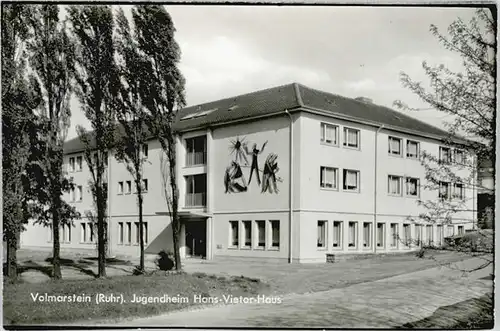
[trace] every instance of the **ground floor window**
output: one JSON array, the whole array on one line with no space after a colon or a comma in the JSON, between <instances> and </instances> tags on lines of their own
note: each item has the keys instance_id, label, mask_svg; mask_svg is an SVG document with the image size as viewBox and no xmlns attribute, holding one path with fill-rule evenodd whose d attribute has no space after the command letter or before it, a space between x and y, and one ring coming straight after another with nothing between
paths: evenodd
<instances>
[{"instance_id":1,"label":"ground floor window","mask_svg":"<svg viewBox=\"0 0 500 331\"><path fill-rule=\"evenodd\" d=\"M94 223L90 222L84 222L80 223L80 242L83 243L94 243L95 241L95 232L96 228Z\"/></svg>"},{"instance_id":2,"label":"ground floor window","mask_svg":"<svg viewBox=\"0 0 500 331\"><path fill-rule=\"evenodd\" d=\"M335 248L341 247L342 245L342 222L340 221L334 221L333 224L333 242L332 246Z\"/></svg>"},{"instance_id":3,"label":"ground floor window","mask_svg":"<svg viewBox=\"0 0 500 331\"><path fill-rule=\"evenodd\" d=\"M448 225L447 228L447 237L451 237L454 236L454 226L452 225Z\"/></svg>"},{"instance_id":4,"label":"ground floor window","mask_svg":"<svg viewBox=\"0 0 500 331\"><path fill-rule=\"evenodd\" d=\"M256 220L257 236L257 247L260 248L264 248L266 243L266 239L265 222L264 220L258 220L257 222Z\"/></svg>"},{"instance_id":5,"label":"ground floor window","mask_svg":"<svg viewBox=\"0 0 500 331\"><path fill-rule=\"evenodd\" d=\"M421 245L422 237L422 226L420 224L416 224L415 227L415 235L416 245L419 246Z\"/></svg>"},{"instance_id":6,"label":"ground floor window","mask_svg":"<svg viewBox=\"0 0 500 331\"><path fill-rule=\"evenodd\" d=\"M392 223L391 222L390 227L391 242L390 246L393 247L397 247L398 235L398 224L396 223Z\"/></svg>"},{"instance_id":7,"label":"ground floor window","mask_svg":"<svg viewBox=\"0 0 500 331\"><path fill-rule=\"evenodd\" d=\"M458 226L458 235L463 235L464 233L464 226Z\"/></svg>"},{"instance_id":8,"label":"ground floor window","mask_svg":"<svg viewBox=\"0 0 500 331\"><path fill-rule=\"evenodd\" d=\"M271 247L274 248L279 248L280 242L280 221L278 220L272 220L270 221L271 229Z\"/></svg>"},{"instance_id":9,"label":"ground floor window","mask_svg":"<svg viewBox=\"0 0 500 331\"><path fill-rule=\"evenodd\" d=\"M349 222L348 229L348 247L356 247L357 237L356 232L357 234L357 223L355 222Z\"/></svg>"},{"instance_id":10,"label":"ground floor window","mask_svg":"<svg viewBox=\"0 0 500 331\"><path fill-rule=\"evenodd\" d=\"M247 248L251 248L252 246L252 236L251 225L251 221L243 221L243 234L244 238L243 247Z\"/></svg>"},{"instance_id":11,"label":"ground floor window","mask_svg":"<svg viewBox=\"0 0 500 331\"><path fill-rule=\"evenodd\" d=\"M118 242L119 244L123 244L124 238L124 226L123 222L118 222L118 230L119 234L118 237Z\"/></svg>"},{"instance_id":12,"label":"ground floor window","mask_svg":"<svg viewBox=\"0 0 500 331\"><path fill-rule=\"evenodd\" d=\"M135 230L136 234L135 239L135 243L133 244L140 244L140 222L135 222ZM143 222L143 236L144 244L147 244L148 240L147 229L147 222Z\"/></svg>"},{"instance_id":13,"label":"ground floor window","mask_svg":"<svg viewBox=\"0 0 500 331\"><path fill-rule=\"evenodd\" d=\"M363 225L363 247L371 247L371 223L367 222L364 222Z\"/></svg>"},{"instance_id":14,"label":"ground floor window","mask_svg":"<svg viewBox=\"0 0 500 331\"><path fill-rule=\"evenodd\" d=\"M130 222L125 223L127 224L127 235L126 240L127 238L126 244L130 245L132 241L132 223Z\"/></svg>"},{"instance_id":15,"label":"ground floor window","mask_svg":"<svg viewBox=\"0 0 500 331\"><path fill-rule=\"evenodd\" d=\"M437 225L437 241L438 245L442 245L443 243L443 226L441 225Z\"/></svg>"},{"instance_id":16,"label":"ground floor window","mask_svg":"<svg viewBox=\"0 0 500 331\"><path fill-rule=\"evenodd\" d=\"M409 224L403 224L404 245L407 247L409 247L411 243L411 225Z\"/></svg>"},{"instance_id":17,"label":"ground floor window","mask_svg":"<svg viewBox=\"0 0 500 331\"><path fill-rule=\"evenodd\" d=\"M426 233L427 245L431 246L433 243L433 226L431 225L426 225Z\"/></svg>"},{"instance_id":18,"label":"ground floor window","mask_svg":"<svg viewBox=\"0 0 500 331\"><path fill-rule=\"evenodd\" d=\"M383 223L377 223L377 247L382 247L384 246L385 232L385 224Z\"/></svg>"},{"instance_id":19,"label":"ground floor window","mask_svg":"<svg viewBox=\"0 0 500 331\"><path fill-rule=\"evenodd\" d=\"M320 248L325 248L326 246L326 233L327 221L318 221L317 226L317 247Z\"/></svg>"},{"instance_id":20,"label":"ground floor window","mask_svg":"<svg viewBox=\"0 0 500 331\"><path fill-rule=\"evenodd\" d=\"M70 243L71 242L71 238L72 226L69 224L64 224L61 226L60 237L60 242L66 243Z\"/></svg>"},{"instance_id":21,"label":"ground floor window","mask_svg":"<svg viewBox=\"0 0 500 331\"><path fill-rule=\"evenodd\" d=\"M239 231L238 225L239 227L239 222L237 221L230 221L230 246L233 247L238 247L239 245L239 240L238 242L239 236Z\"/></svg>"}]
</instances>

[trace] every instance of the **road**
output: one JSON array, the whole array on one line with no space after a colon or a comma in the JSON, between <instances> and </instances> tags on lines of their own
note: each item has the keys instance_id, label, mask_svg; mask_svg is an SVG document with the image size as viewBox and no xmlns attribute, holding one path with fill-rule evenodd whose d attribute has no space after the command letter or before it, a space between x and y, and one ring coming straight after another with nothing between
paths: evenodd
<instances>
[{"instance_id":1,"label":"road","mask_svg":"<svg viewBox=\"0 0 500 331\"><path fill-rule=\"evenodd\" d=\"M398 326L408 322L416 321L429 316L438 308L482 295L492 291L492 280L482 279L493 271L491 267L472 273L465 273L446 267L437 267L429 269L331 290L313 293L287 295L280 297L283 303L277 304L266 303L254 304L237 304L209 307L196 310L180 311L158 316L129 320L119 324L124 326L203 327L308 327L343 328L385 328ZM468 260L453 266L461 268L470 267L479 263L477 260Z\"/></svg>"}]
</instances>

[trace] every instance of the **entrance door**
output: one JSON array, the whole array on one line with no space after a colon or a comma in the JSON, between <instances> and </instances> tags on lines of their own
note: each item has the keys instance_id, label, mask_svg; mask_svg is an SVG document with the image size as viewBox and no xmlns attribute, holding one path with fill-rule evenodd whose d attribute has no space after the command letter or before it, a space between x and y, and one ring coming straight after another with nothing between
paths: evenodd
<instances>
[{"instance_id":1,"label":"entrance door","mask_svg":"<svg viewBox=\"0 0 500 331\"><path fill-rule=\"evenodd\" d=\"M205 219L200 221L188 221L185 223L186 241L186 246L188 249L189 254L193 257L197 257L206 258L206 223Z\"/></svg>"}]
</instances>

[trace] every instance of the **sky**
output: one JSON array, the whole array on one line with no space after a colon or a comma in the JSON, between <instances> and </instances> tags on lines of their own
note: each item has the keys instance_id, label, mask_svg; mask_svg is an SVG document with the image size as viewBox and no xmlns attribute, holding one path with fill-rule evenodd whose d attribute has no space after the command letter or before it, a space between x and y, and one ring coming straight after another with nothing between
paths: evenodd
<instances>
[{"instance_id":1,"label":"sky","mask_svg":"<svg viewBox=\"0 0 500 331\"><path fill-rule=\"evenodd\" d=\"M167 10L173 19L176 30L175 37L180 46L182 54L180 68L186 79L186 99L189 106L294 82L325 91L353 98L363 96L372 99L374 103L393 108L393 101L401 100L413 108L429 108L400 83L400 72L405 72L414 80L427 82L422 66L422 60L434 65L442 64L453 70L461 70L461 58L445 49L429 31L430 24L435 24L444 34L449 25L459 17L468 22L474 13L474 8L404 7L279 6L236 6L166 5ZM450 120L445 114L430 109L407 114L439 127L443 127L443 121ZM76 125L90 127L75 98L72 102L72 118L68 139L76 137ZM127 13L130 8L123 6Z\"/></svg>"}]
</instances>

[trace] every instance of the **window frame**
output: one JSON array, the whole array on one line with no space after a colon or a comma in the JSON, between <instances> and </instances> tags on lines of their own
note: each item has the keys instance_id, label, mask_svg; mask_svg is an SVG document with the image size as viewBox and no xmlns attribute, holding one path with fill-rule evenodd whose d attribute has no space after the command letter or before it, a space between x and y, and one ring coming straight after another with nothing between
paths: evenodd
<instances>
[{"instance_id":1,"label":"window frame","mask_svg":"<svg viewBox=\"0 0 500 331\"><path fill-rule=\"evenodd\" d=\"M403 195L403 176L397 175L393 175L389 174L388 177L388 195L391 196L398 197L402 197ZM392 193L391 190L391 179L393 178L397 178L398 180L399 195L398 193Z\"/></svg>"},{"instance_id":2,"label":"window frame","mask_svg":"<svg viewBox=\"0 0 500 331\"><path fill-rule=\"evenodd\" d=\"M125 193L127 195L132 194L132 182L131 180L127 180L128 181L125 181L127 191L126 189Z\"/></svg>"},{"instance_id":3,"label":"window frame","mask_svg":"<svg viewBox=\"0 0 500 331\"><path fill-rule=\"evenodd\" d=\"M342 178L342 191L347 192L359 193L360 191L360 182L361 184L360 177L360 172L359 170L351 169L343 169ZM346 188L345 181L346 176L348 172L352 172L356 173L356 189L352 189Z\"/></svg>"},{"instance_id":4,"label":"window frame","mask_svg":"<svg viewBox=\"0 0 500 331\"><path fill-rule=\"evenodd\" d=\"M357 249L358 245L358 240L359 236L358 231L358 222L356 221L350 221L348 222L348 226L347 245L348 249L353 250ZM351 229L351 225L354 225L354 230L353 232L354 236L352 245L351 246L350 239Z\"/></svg>"},{"instance_id":5,"label":"window frame","mask_svg":"<svg viewBox=\"0 0 500 331\"><path fill-rule=\"evenodd\" d=\"M390 156L399 157L403 157L403 142L404 142L403 138L401 138L394 136L388 136L388 153ZM399 141L399 151L398 153L394 153L391 148L391 142L392 140L396 140Z\"/></svg>"},{"instance_id":6,"label":"window frame","mask_svg":"<svg viewBox=\"0 0 500 331\"><path fill-rule=\"evenodd\" d=\"M343 247L343 226L344 222L342 221L334 220L332 226L333 230L332 243L332 248L335 249L342 249ZM336 224L337 225L339 230L338 233L338 240L336 240L335 235ZM335 246L335 241L339 242L338 243L337 246Z\"/></svg>"},{"instance_id":7,"label":"window frame","mask_svg":"<svg viewBox=\"0 0 500 331\"><path fill-rule=\"evenodd\" d=\"M392 249L398 249L399 239L399 224L397 223L390 223L389 231L391 240L390 243L389 247ZM392 232L393 228L395 229L394 233Z\"/></svg>"},{"instance_id":8,"label":"window frame","mask_svg":"<svg viewBox=\"0 0 500 331\"><path fill-rule=\"evenodd\" d=\"M404 237L404 241L403 246L407 248L410 248L411 246L411 239L412 241L411 232L411 224L407 223L403 223L402 226L403 233ZM407 232L408 230L408 234Z\"/></svg>"},{"instance_id":9,"label":"window frame","mask_svg":"<svg viewBox=\"0 0 500 331\"><path fill-rule=\"evenodd\" d=\"M77 192L78 198L75 202L83 202L83 186L81 185L77 185L76 188L77 188Z\"/></svg>"},{"instance_id":10,"label":"window frame","mask_svg":"<svg viewBox=\"0 0 500 331\"><path fill-rule=\"evenodd\" d=\"M77 156L76 159L76 170L74 171L78 172L82 172L83 170L83 157L81 156Z\"/></svg>"},{"instance_id":11,"label":"window frame","mask_svg":"<svg viewBox=\"0 0 500 331\"><path fill-rule=\"evenodd\" d=\"M447 164L451 163L452 159L452 149L449 147L443 146L439 146L439 163L446 164ZM443 153L446 149L448 152L447 158L445 159L443 159Z\"/></svg>"},{"instance_id":12,"label":"window frame","mask_svg":"<svg viewBox=\"0 0 500 331\"><path fill-rule=\"evenodd\" d=\"M267 240L266 221L264 220L255 220L255 236L256 236L253 248L258 250L262 250L266 249ZM263 236L264 240L262 244L261 240L261 230L263 230L264 231Z\"/></svg>"},{"instance_id":13,"label":"window frame","mask_svg":"<svg viewBox=\"0 0 500 331\"><path fill-rule=\"evenodd\" d=\"M465 187L463 183L460 183L457 182L453 183L451 191L451 198L457 200L464 201L465 199ZM459 185L461 187L460 194L458 197L456 194L456 190Z\"/></svg>"},{"instance_id":14,"label":"window frame","mask_svg":"<svg viewBox=\"0 0 500 331\"><path fill-rule=\"evenodd\" d=\"M360 136L361 130L355 128L343 126L343 147L345 148L357 150L360 150L360 143L361 141ZM348 143L348 135L349 131L354 131L357 133L356 140L356 146L350 146Z\"/></svg>"},{"instance_id":15,"label":"window frame","mask_svg":"<svg viewBox=\"0 0 500 331\"><path fill-rule=\"evenodd\" d=\"M386 242L385 237L386 239L386 223L384 222L377 222L376 227L376 232L378 235L379 230L379 226L381 226L382 232L382 236L377 235L376 237L376 247L379 248L385 248ZM380 240L380 244L379 242Z\"/></svg>"},{"instance_id":16,"label":"window frame","mask_svg":"<svg viewBox=\"0 0 500 331\"><path fill-rule=\"evenodd\" d=\"M141 154L143 159L148 159L149 151L149 146L147 142L145 143L141 146Z\"/></svg>"},{"instance_id":17,"label":"window frame","mask_svg":"<svg viewBox=\"0 0 500 331\"><path fill-rule=\"evenodd\" d=\"M149 188L148 186L149 182L148 184L148 179L146 178L147 179L142 179L142 193L147 193Z\"/></svg>"},{"instance_id":18,"label":"window frame","mask_svg":"<svg viewBox=\"0 0 500 331\"><path fill-rule=\"evenodd\" d=\"M240 240L240 222L236 220L230 220L229 223L229 243L228 248L231 249L237 249L239 248ZM235 245L233 239L234 235L234 231L236 228L236 243ZM236 227L234 228L233 226L235 223Z\"/></svg>"},{"instance_id":19,"label":"window frame","mask_svg":"<svg viewBox=\"0 0 500 331\"><path fill-rule=\"evenodd\" d=\"M463 165L466 163L465 160L465 151L462 149L455 148L454 150L453 148L453 162L458 165ZM462 159L461 160L459 163L457 160L457 154L461 154Z\"/></svg>"},{"instance_id":20,"label":"window frame","mask_svg":"<svg viewBox=\"0 0 500 331\"><path fill-rule=\"evenodd\" d=\"M76 164L75 157L69 157L68 165L69 171L70 173L75 172L76 166Z\"/></svg>"},{"instance_id":21,"label":"window frame","mask_svg":"<svg viewBox=\"0 0 500 331\"><path fill-rule=\"evenodd\" d=\"M339 145L339 125L331 124L332 123L321 122L320 125L320 143L324 145L338 147ZM329 127L333 129L334 131L334 135L333 140L332 142L328 142L326 138L326 131Z\"/></svg>"},{"instance_id":22,"label":"window frame","mask_svg":"<svg viewBox=\"0 0 500 331\"><path fill-rule=\"evenodd\" d=\"M326 250L328 246L327 247L328 225L328 221L326 220L319 220L318 219L316 228L317 232L317 241L316 239L317 244L316 246L318 250ZM323 239L323 243L321 243L320 239ZM320 235L320 228L321 230L321 238ZM319 225L321 224L322 226Z\"/></svg>"},{"instance_id":23,"label":"window frame","mask_svg":"<svg viewBox=\"0 0 500 331\"><path fill-rule=\"evenodd\" d=\"M363 222L363 249L369 250L370 249L373 247L372 239L372 230L373 232L372 222ZM368 232L368 236L366 239L365 234L365 228L367 226Z\"/></svg>"},{"instance_id":24,"label":"window frame","mask_svg":"<svg viewBox=\"0 0 500 331\"><path fill-rule=\"evenodd\" d=\"M420 156L420 142L414 140L408 139L406 141L406 154L405 152L406 158L411 159L418 160ZM408 147L409 143L415 143L417 151L416 152L416 156L410 156L408 151L409 151Z\"/></svg>"},{"instance_id":25,"label":"window frame","mask_svg":"<svg viewBox=\"0 0 500 331\"><path fill-rule=\"evenodd\" d=\"M267 249L272 250L278 250L280 249L281 239L280 241L281 236L280 227L280 220L269 220L269 227L270 231L269 232L270 238ZM275 245L274 238L274 229L273 224L277 224L277 246Z\"/></svg>"},{"instance_id":26,"label":"window frame","mask_svg":"<svg viewBox=\"0 0 500 331\"><path fill-rule=\"evenodd\" d=\"M253 247L253 238L254 232L253 234L252 228L253 222L250 220L244 220L240 223L242 223L242 230L243 228L242 235L243 239L240 244L240 248L242 249L251 250ZM249 234L248 238L249 237L250 242L247 246L247 231L246 224L249 224L248 228Z\"/></svg>"},{"instance_id":27,"label":"window frame","mask_svg":"<svg viewBox=\"0 0 500 331\"><path fill-rule=\"evenodd\" d=\"M118 184L118 195L123 195L124 193L124 181L119 181Z\"/></svg>"},{"instance_id":28,"label":"window frame","mask_svg":"<svg viewBox=\"0 0 500 331\"><path fill-rule=\"evenodd\" d=\"M320 166L320 188L325 190L329 190L338 191L339 187L338 183L339 175L339 168L332 167L326 166ZM333 170L333 180L332 187L329 187L325 185L327 184L326 179L327 178L326 174L328 170Z\"/></svg>"},{"instance_id":29,"label":"window frame","mask_svg":"<svg viewBox=\"0 0 500 331\"><path fill-rule=\"evenodd\" d=\"M438 194L438 198L442 200L450 200L452 195L451 188L452 186L450 182L442 181L439 182ZM447 187L446 197L442 196L442 189L441 189L446 183Z\"/></svg>"},{"instance_id":30,"label":"window frame","mask_svg":"<svg viewBox=\"0 0 500 331\"><path fill-rule=\"evenodd\" d=\"M407 176L405 178L405 196L408 197L415 198L419 198L420 196L420 178ZM409 187L408 189L409 180L415 180L417 181L416 186L416 195L409 194Z\"/></svg>"}]
</instances>

